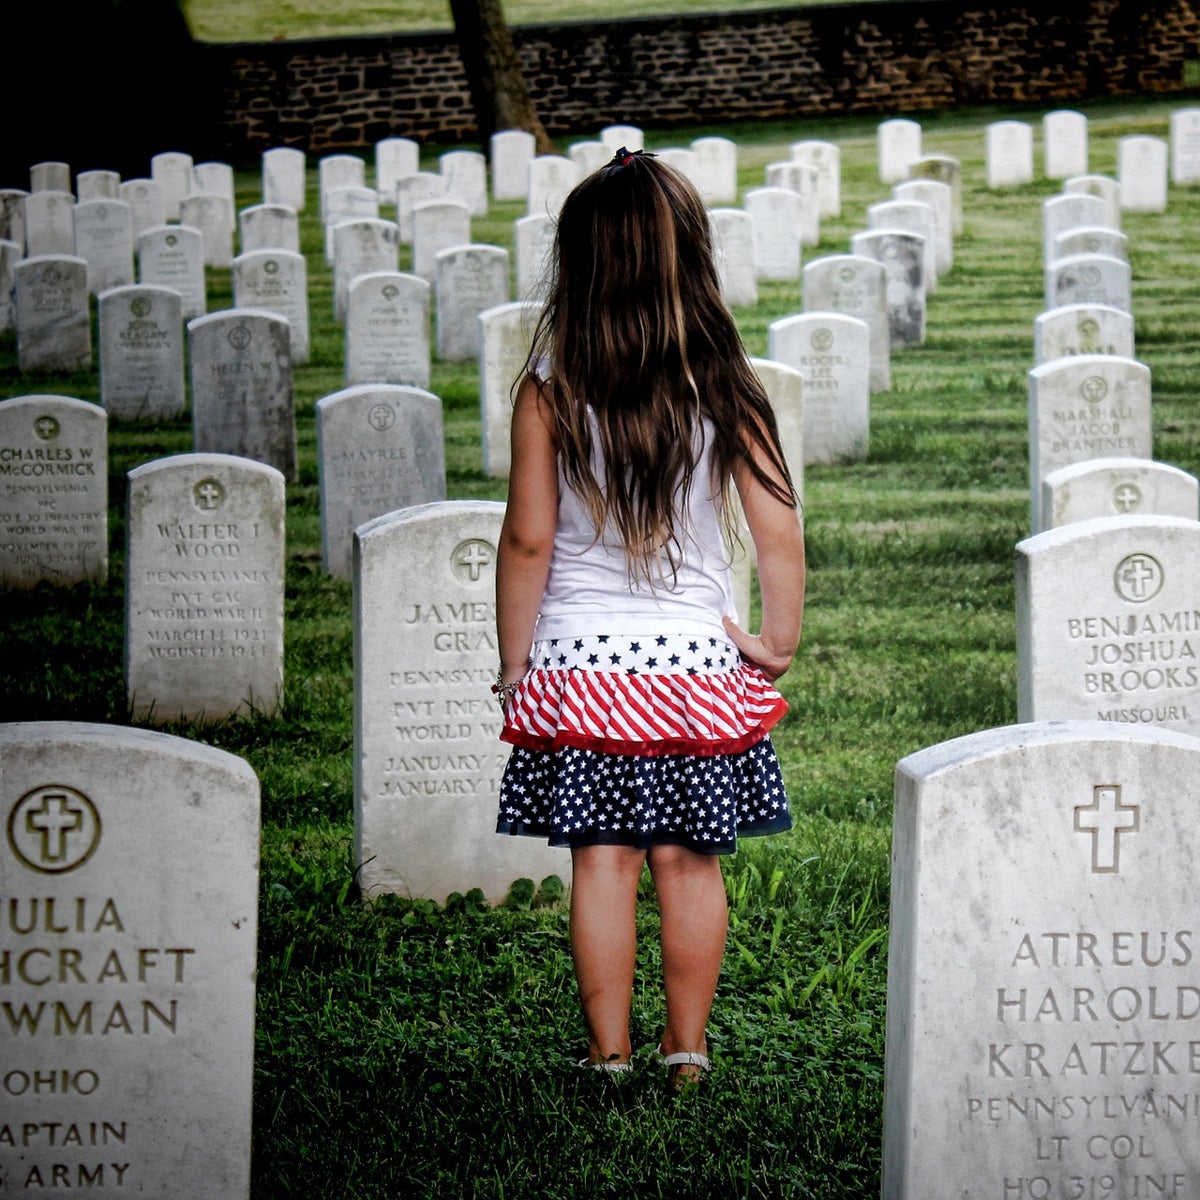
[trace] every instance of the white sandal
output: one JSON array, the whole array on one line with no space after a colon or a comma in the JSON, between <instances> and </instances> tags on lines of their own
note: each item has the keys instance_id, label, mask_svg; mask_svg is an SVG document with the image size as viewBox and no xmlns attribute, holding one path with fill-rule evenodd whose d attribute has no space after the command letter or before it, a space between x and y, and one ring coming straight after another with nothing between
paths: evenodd
<instances>
[{"instance_id":1,"label":"white sandal","mask_svg":"<svg viewBox=\"0 0 1200 1200\"><path fill-rule=\"evenodd\" d=\"M594 1062L586 1058L577 1062L578 1068L615 1074L628 1072L632 1070L632 1062L620 1062L608 1061Z\"/></svg>"},{"instance_id":2,"label":"white sandal","mask_svg":"<svg viewBox=\"0 0 1200 1200\"><path fill-rule=\"evenodd\" d=\"M657 1049L662 1062L667 1068L667 1086L669 1091L677 1092L698 1082L701 1077L712 1070L711 1060L703 1053L687 1051L663 1055L661 1043ZM685 1074L679 1069L688 1066L698 1068L698 1072Z\"/></svg>"}]
</instances>

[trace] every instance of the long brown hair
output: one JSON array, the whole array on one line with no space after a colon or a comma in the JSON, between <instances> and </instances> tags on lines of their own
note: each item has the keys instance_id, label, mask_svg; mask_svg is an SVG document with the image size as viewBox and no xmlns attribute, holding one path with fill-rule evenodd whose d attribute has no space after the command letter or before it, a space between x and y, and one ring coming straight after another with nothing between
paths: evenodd
<instances>
[{"instance_id":1,"label":"long brown hair","mask_svg":"<svg viewBox=\"0 0 1200 1200\"><path fill-rule=\"evenodd\" d=\"M565 481L586 506L598 532L611 523L624 545L632 576L654 581L678 566L680 541L675 525L676 504L693 485L701 444L700 418L708 417L714 427L711 486L727 499L733 467L741 461L771 493L789 506L798 503L780 445L774 413L721 296L708 215L699 194L686 178L652 156L620 150L611 162L577 184L564 202L557 226L548 301L534 332L532 357L550 413ZM589 406L594 416L606 478L597 480L591 464L592 436ZM775 472L770 475L755 461L756 448Z\"/></svg>"}]
</instances>

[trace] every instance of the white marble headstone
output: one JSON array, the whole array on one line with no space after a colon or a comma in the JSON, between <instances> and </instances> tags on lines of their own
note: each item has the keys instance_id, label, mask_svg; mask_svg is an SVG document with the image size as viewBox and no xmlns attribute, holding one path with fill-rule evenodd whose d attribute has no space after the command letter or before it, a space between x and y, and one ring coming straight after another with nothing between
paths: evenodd
<instances>
[{"instance_id":1,"label":"white marble headstone","mask_svg":"<svg viewBox=\"0 0 1200 1200\"><path fill-rule=\"evenodd\" d=\"M320 157L317 164L318 180L319 214L323 225L327 221L326 201L327 196L331 191L344 188L360 189L366 187L366 162L359 156L347 154L331 154Z\"/></svg>"},{"instance_id":2,"label":"white marble headstone","mask_svg":"<svg viewBox=\"0 0 1200 1200\"><path fill-rule=\"evenodd\" d=\"M810 261L803 270L803 307L805 312L836 312L857 318L867 324L870 337L869 385L871 393L890 390L890 346L886 274L883 265L874 259L858 255L830 255Z\"/></svg>"},{"instance_id":3,"label":"white marble headstone","mask_svg":"<svg viewBox=\"0 0 1200 1200\"><path fill-rule=\"evenodd\" d=\"M926 291L924 281L924 241L919 235L892 230L856 232L850 241L853 255L870 258L882 264L885 270L890 344L891 350L900 350L907 346L924 344L926 324Z\"/></svg>"},{"instance_id":4,"label":"white marble headstone","mask_svg":"<svg viewBox=\"0 0 1200 1200\"><path fill-rule=\"evenodd\" d=\"M695 157L695 182L702 198L707 205L736 204L738 192L737 172L738 162L738 151L736 143L729 138L717 136L695 138L689 146Z\"/></svg>"},{"instance_id":5,"label":"white marble headstone","mask_svg":"<svg viewBox=\"0 0 1200 1200\"><path fill-rule=\"evenodd\" d=\"M990 123L986 128L985 138L986 172L987 187L994 189L1018 186L1031 183L1034 177L1033 160L1033 129L1029 123L1015 120L1003 120Z\"/></svg>"},{"instance_id":6,"label":"white marble headstone","mask_svg":"<svg viewBox=\"0 0 1200 1200\"><path fill-rule=\"evenodd\" d=\"M15 292L15 269L17 262L23 257L21 247L17 242L0 238L0 333L15 331L16 325Z\"/></svg>"},{"instance_id":7,"label":"white marble headstone","mask_svg":"<svg viewBox=\"0 0 1200 1200\"><path fill-rule=\"evenodd\" d=\"M122 182L119 189L119 198L130 206L134 241L146 229L165 224L167 219L166 202L161 185L152 179L146 178L137 178Z\"/></svg>"},{"instance_id":8,"label":"white marble headstone","mask_svg":"<svg viewBox=\"0 0 1200 1200\"><path fill-rule=\"evenodd\" d=\"M765 358L750 358L751 363L770 400L776 419L785 460L797 494L802 500L804 493L805 444L804 439L804 377L800 371L779 361Z\"/></svg>"},{"instance_id":9,"label":"white marble headstone","mask_svg":"<svg viewBox=\"0 0 1200 1200\"><path fill-rule=\"evenodd\" d=\"M796 193L801 200L797 210L797 228L802 245L816 245L820 240L820 203L817 191L818 180L816 168L795 159L766 164L765 173L766 187L787 189Z\"/></svg>"},{"instance_id":10,"label":"white marble headstone","mask_svg":"<svg viewBox=\"0 0 1200 1200\"><path fill-rule=\"evenodd\" d=\"M877 150L880 181L884 183L898 182L908 177L910 166L922 156L922 129L918 122L903 118L893 118L881 122L877 128Z\"/></svg>"},{"instance_id":11,"label":"white marble headstone","mask_svg":"<svg viewBox=\"0 0 1200 1200\"><path fill-rule=\"evenodd\" d=\"M1051 472L1043 479L1042 512L1046 529L1090 518L1135 515L1162 515L1182 517L1195 521L1200 517L1200 483L1195 476L1168 464L1140 458L1110 458L1079 462Z\"/></svg>"},{"instance_id":12,"label":"white marble headstone","mask_svg":"<svg viewBox=\"0 0 1200 1200\"><path fill-rule=\"evenodd\" d=\"M593 173L611 161L614 152L601 141L574 142L568 146L568 157L579 167L581 179Z\"/></svg>"},{"instance_id":13,"label":"white marble headstone","mask_svg":"<svg viewBox=\"0 0 1200 1200\"><path fill-rule=\"evenodd\" d=\"M1102 198L1090 194L1076 193L1055 195L1042 202L1043 263L1048 265L1055 257L1052 252L1055 238L1065 232L1082 227L1102 227L1107 225L1107 207Z\"/></svg>"},{"instance_id":14,"label":"white marble headstone","mask_svg":"<svg viewBox=\"0 0 1200 1200\"><path fill-rule=\"evenodd\" d=\"M926 294L931 295L937 291L938 263L937 211L930 205L914 201L892 200L879 202L869 205L867 211L868 229L872 231L898 231L916 235L921 241L923 256L922 276Z\"/></svg>"},{"instance_id":15,"label":"white marble headstone","mask_svg":"<svg viewBox=\"0 0 1200 1200\"><path fill-rule=\"evenodd\" d=\"M1097 255L1129 261L1129 240L1127 235L1118 230L1103 226L1079 226L1054 236L1049 257L1051 261L1082 254Z\"/></svg>"},{"instance_id":16,"label":"white marble headstone","mask_svg":"<svg viewBox=\"0 0 1200 1200\"><path fill-rule=\"evenodd\" d=\"M1132 312L1132 273L1129 261L1101 254L1075 254L1049 262L1045 270L1045 308L1051 308L1075 304L1099 304Z\"/></svg>"},{"instance_id":17,"label":"white marble headstone","mask_svg":"<svg viewBox=\"0 0 1200 1200\"><path fill-rule=\"evenodd\" d=\"M132 284L135 278L132 209L121 200L95 199L77 203L74 216L75 254L88 262L88 293L95 295L112 288Z\"/></svg>"},{"instance_id":18,"label":"white marble headstone","mask_svg":"<svg viewBox=\"0 0 1200 1200\"><path fill-rule=\"evenodd\" d=\"M303 255L283 250L264 250L241 254L234 261L232 274L234 307L239 308L258 309L277 314L288 321L292 364L308 363L310 355L310 327L306 260Z\"/></svg>"},{"instance_id":19,"label":"white marble headstone","mask_svg":"<svg viewBox=\"0 0 1200 1200\"><path fill-rule=\"evenodd\" d=\"M24 204L29 193L21 189L0 188L0 239L13 242L18 246L21 256L25 255L26 240Z\"/></svg>"},{"instance_id":20,"label":"white marble headstone","mask_svg":"<svg viewBox=\"0 0 1200 1200\"><path fill-rule=\"evenodd\" d=\"M1088 118L1082 113L1071 110L1056 110L1045 114L1042 120L1043 146L1043 169L1045 178L1059 180L1087 173L1089 160L1088 133Z\"/></svg>"},{"instance_id":21,"label":"white marble headstone","mask_svg":"<svg viewBox=\"0 0 1200 1200\"><path fill-rule=\"evenodd\" d=\"M556 226L553 218L545 214L538 216L523 216L513 221L517 300L544 301L552 261Z\"/></svg>"},{"instance_id":22,"label":"white marble headstone","mask_svg":"<svg viewBox=\"0 0 1200 1200\"><path fill-rule=\"evenodd\" d=\"M528 363L533 332L542 307L537 303L517 301L487 310L479 315L480 339L479 369L482 441L482 464L485 474L492 477L507 477L511 464L510 433L514 385L525 371Z\"/></svg>"},{"instance_id":23,"label":"white marble headstone","mask_svg":"<svg viewBox=\"0 0 1200 1200\"><path fill-rule=\"evenodd\" d=\"M413 139L401 136L393 136L379 140L374 146L375 166L375 186L381 203L395 205L397 189L400 180L419 171L419 143Z\"/></svg>"},{"instance_id":24,"label":"white marble headstone","mask_svg":"<svg viewBox=\"0 0 1200 1200\"><path fill-rule=\"evenodd\" d=\"M76 198L79 203L101 199L115 200L119 198L120 174L114 171L101 169L95 169L79 172L76 177Z\"/></svg>"},{"instance_id":25,"label":"white marble headstone","mask_svg":"<svg viewBox=\"0 0 1200 1200\"><path fill-rule=\"evenodd\" d=\"M204 264L203 237L199 230L187 226L163 225L144 230L137 238L138 282L171 288L179 292L182 299L182 314L185 320L204 315L207 310L207 282Z\"/></svg>"},{"instance_id":26,"label":"white marble headstone","mask_svg":"<svg viewBox=\"0 0 1200 1200\"><path fill-rule=\"evenodd\" d=\"M643 150L645 146L643 130L639 127L626 123L618 123L601 128L598 137L608 149L610 156L622 147L632 151Z\"/></svg>"},{"instance_id":27,"label":"white marble headstone","mask_svg":"<svg viewBox=\"0 0 1200 1200\"><path fill-rule=\"evenodd\" d=\"M766 186L748 191L743 198L743 206L753 219L755 271L760 280L785 281L799 279L801 271L801 240L799 231L802 219L802 201L798 193L787 188Z\"/></svg>"},{"instance_id":28,"label":"white marble headstone","mask_svg":"<svg viewBox=\"0 0 1200 1200\"><path fill-rule=\"evenodd\" d=\"M411 244L413 236L413 211L415 206L429 201L445 199L446 179L435 172L418 172L414 175L402 177L397 184L395 199L397 210L397 222L400 232L400 239L403 244Z\"/></svg>"},{"instance_id":29,"label":"white marble headstone","mask_svg":"<svg viewBox=\"0 0 1200 1200\"><path fill-rule=\"evenodd\" d=\"M161 186L166 210L166 221L179 221L181 213L181 201L191 192L193 160L187 152L173 151L164 151L153 156L151 160L151 178Z\"/></svg>"},{"instance_id":30,"label":"white marble headstone","mask_svg":"<svg viewBox=\"0 0 1200 1200\"><path fill-rule=\"evenodd\" d=\"M581 166L569 158L557 155L537 155L530 163L527 215L549 215L556 218L568 194L583 177Z\"/></svg>"},{"instance_id":31,"label":"white marble headstone","mask_svg":"<svg viewBox=\"0 0 1200 1200\"><path fill-rule=\"evenodd\" d=\"M1126 311L1102 305L1078 304L1046 310L1036 318L1034 324L1035 346L1035 363L1039 364L1067 356L1106 354L1134 359L1134 325L1132 316Z\"/></svg>"},{"instance_id":32,"label":"white marble headstone","mask_svg":"<svg viewBox=\"0 0 1200 1200\"><path fill-rule=\"evenodd\" d=\"M61 191L32 191L23 201L26 248L29 257L45 255L74 255L74 198L70 193Z\"/></svg>"},{"instance_id":33,"label":"white marble headstone","mask_svg":"<svg viewBox=\"0 0 1200 1200\"><path fill-rule=\"evenodd\" d=\"M529 165L536 154L536 139L533 133L522 129L507 129L498 131L491 136L489 144L492 178L492 195L496 201L528 200Z\"/></svg>"},{"instance_id":34,"label":"white marble headstone","mask_svg":"<svg viewBox=\"0 0 1200 1200\"><path fill-rule=\"evenodd\" d=\"M943 155L932 155L919 158L909 167L909 179L931 179L948 184L952 188L953 202L953 232L955 236L962 234L964 227L962 169L959 159Z\"/></svg>"},{"instance_id":35,"label":"white marble headstone","mask_svg":"<svg viewBox=\"0 0 1200 1200\"><path fill-rule=\"evenodd\" d=\"M820 217L839 217L841 213L841 149L835 142L809 139L791 143L791 155L794 160L814 168L817 173L817 192Z\"/></svg>"},{"instance_id":36,"label":"white marble headstone","mask_svg":"<svg viewBox=\"0 0 1200 1200\"><path fill-rule=\"evenodd\" d=\"M336 229L341 223L380 219L380 203L378 195L374 188L361 186L335 188L323 195L323 208L325 216L323 223L325 259L331 265L336 261Z\"/></svg>"},{"instance_id":37,"label":"white marble headstone","mask_svg":"<svg viewBox=\"0 0 1200 1200\"><path fill-rule=\"evenodd\" d=\"M954 252L953 190L951 185L930 179L916 179L893 185L893 198L900 202L915 202L927 205L933 209L935 216L933 236L935 270L939 276L947 273L953 268Z\"/></svg>"},{"instance_id":38,"label":"white marble headstone","mask_svg":"<svg viewBox=\"0 0 1200 1200\"><path fill-rule=\"evenodd\" d=\"M1071 177L1064 181L1062 189L1064 194L1085 194L1098 197L1103 200L1106 206L1106 219L1104 223L1114 229L1121 229L1121 214L1120 185L1117 180L1111 177L1097 174L1086 174Z\"/></svg>"},{"instance_id":39,"label":"white marble headstone","mask_svg":"<svg viewBox=\"0 0 1200 1200\"><path fill-rule=\"evenodd\" d=\"M479 151L469 150L454 150L441 155L439 159L439 172L446 178L446 196L466 204L472 216L486 217L488 210L487 158Z\"/></svg>"},{"instance_id":40,"label":"white marble headstone","mask_svg":"<svg viewBox=\"0 0 1200 1200\"><path fill-rule=\"evenodd\" d=\"M509 302L509 254L503 247L481 244L470 244L442 250L435 258L436 343L438 357L445 361L464 361L477 360L480 348L480 330L478 318L482 312Z\"/></svg>"},{"instance_id":41,"label":"white marble headstone","mask_svg":"<svg viewBox=\"0 0 1200 1200\"><path fill-rule=\"evenodd\" d=\"M723 301L731 307L756 305L758 299L757 275L754 253L754 221L751 214L742 209L728 208L713 208L708 211L713 236L714 258L720 281Z\"/></svg>"},{"instance_id":42,"label":"white marble headstone","mask_svg":"<svg viewBox=\"0 0 1200 1200\"><path fill-rule=\"evenodd\" d=\"M207 161L194 164L192 172L192 182L191 193L196 194L223 196L229 203L231 210L236 208L236 195L233 169L231 164L217 161Z\"/></svg>"},{"instance_id":43,"label":"white marble headstone","mask_svg":"<svg viewBox=\"0 0 1200 1200\"><path fill-rule=\"evenodd\" d=\"M389 272L358 276L349 286L345 327L345 376L347 384L386 383L428 388L431 368L431 339L430 330L431 286L428 281L407 273Z\"/></svg>"},{"instance_id":44,"label":"white marble headstone","mask_svg":"<svg viewBox=\"0 0 1200 1200\"><path fill-rule=\"evenodd\" d=\"M1147 135L1128 135L1118 140L1118 162L1117 175L1120 188L1121 206L1123 210L1141 212L1164 212L1167 206L1168 184L1168 143L1166 139Z\"/></svg>"},{"instance_id":45,"label":"white marble headstone","mask_svg":"<svg viewBox=\"0 0 1200 1200\"><path fill-rule=\"evenodd\" d=\"M14 270L18 365L22 372L70 372L89 369L92 362L91 327L87 283L87 262L78 256L31 256L17 263Z\"/></svg>"},{"instance_id":46,"label":"white marble headstone","mask_svg":"<svg viewBox=\"0 0 1200 1200\"><path fill-rule=\"evenodd\" d=\"M71 169L69 163L49 160L33 164L30 168L30 191L35 193L48 191L73 194L71 182Z\"/></svg>"},{"instance_id":47,"label":"white marble headstone","mask_svg":"<svg viewBox=\"0 0 1200 1200\"><path fill-rule=\"evenodd\" d=\"M294 147L272 147L262 154L261 169L262 199L264 204L286 206L297 212L303 211L306 205L306 157L304 151Z\"/></svg>"},{"instance_id":48,"label":"white marble headstone","mask_svg":"<svg viewBox=\"0 0 1200 1200\"><path fill-rule=\"evenodd\" d=\"M179 293L161 286L137 284L102 292L98 299L100 400L108 414L126 420L153 421L176 418L183 413L186 403L183 320Z\"/></svg>"},{"instance_id":49,"label":"white marble headstone","mask_svg":"<svg viewBox=\"0 0 1200 1200\"><path fill-rule=\"evenodd\" d=\"M215 193L192 193L183 199L180 204L182 226L197 229L201 233L205 266L221 268L231 268L234 255L235 217L233 205L226 196Z\"/></svg>"},{"instance_id":50,"label":"white marble headstone","mask_svg":"<svg viewBox=\"0 0 1200 1200\"><path fill-rule=\"evenodd\" d=\"M335 319L344 320L349 286L354 279L361 275L397 271L399 267L399 229L396 223L376 218L363 218L343 221L332 227L334 252L333 261L333 294Z\"/></svg>"},{"instance_id":51,"label":"white marble headstone","mask_svg":"<svg viewBox=\"0 0 1200 1200\"><path fill-rule=\"evenodd\" d=\"M1186 107L1172 111L1169 123L1169 139L1171 154L1171 179L1174 184L1184 186L1200 183L1200 107Z\"/></svg>"},{"instance_id":52,"label":"white marble headstone","mask_svg":"<svg viewBox=\"0 0 1200 1200\"><path fill-rule=\"evenodd\" d=\"M285 250L296 254L301 252L298 210L286 205L265 203L244 208L238 214L238 229L242 254L263 250Z\"/></svg>"}]
</instances>

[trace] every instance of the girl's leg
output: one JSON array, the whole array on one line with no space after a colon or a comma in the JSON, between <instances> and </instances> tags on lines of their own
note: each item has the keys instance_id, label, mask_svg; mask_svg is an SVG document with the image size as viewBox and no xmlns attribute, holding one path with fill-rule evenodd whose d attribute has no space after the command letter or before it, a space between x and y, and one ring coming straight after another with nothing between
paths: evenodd
<instances>
[{"instance_id":1,"label":"girl's leg","mask_svg":"<svg viewBox=\"0 0 1200 1200\"><path fill-rule=\"evenodd\" d=\"M649 852L649 865L657 891L661 916L662 954L667 1017L661 1048L665 1054L684 1052L706 1053L706 1028L714 998L724 952L727 927L727 903L719 858L670 845L653 847Z\"/></svg>"},{"instance_id":2,"label":"girl's leg","mask_svg":"<svg viewBox=\"0 0 1200 1200\"><path fill-rule=\"evenodd\" d=\"M629 1024L636 951L636 892L646 855L644 850L616 845L595 845L572 849L573 878L571 891L570 920L572 956L589 1038L590 1061L627 1061L631 1052Z\"/></svg>"}]
</instances>

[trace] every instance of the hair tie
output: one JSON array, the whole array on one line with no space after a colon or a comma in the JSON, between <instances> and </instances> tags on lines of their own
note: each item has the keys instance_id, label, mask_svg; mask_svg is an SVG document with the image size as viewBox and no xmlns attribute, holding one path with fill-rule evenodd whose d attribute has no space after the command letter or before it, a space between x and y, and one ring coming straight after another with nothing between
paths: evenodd
<instances>
[{"instance_id":1,"label":"hair tie","mask_svg":"<svg viewBox=\"0 0 1200 1200\"><path fill-rule=\"evenodd\" d=\"M656 157L652 154L644 150L630 150L623 146L615 152L612 163L627 167L633 163L637 157Z\"/></svg>"}]
</instances>

